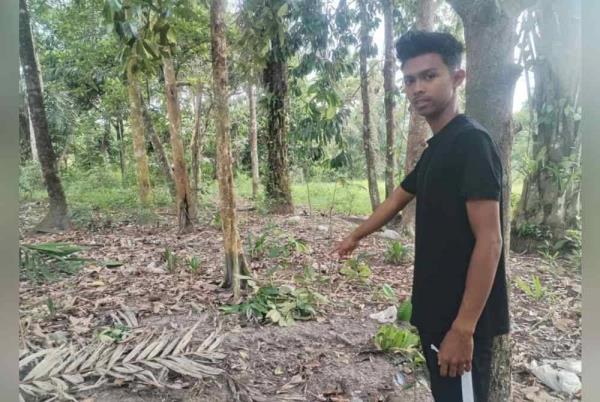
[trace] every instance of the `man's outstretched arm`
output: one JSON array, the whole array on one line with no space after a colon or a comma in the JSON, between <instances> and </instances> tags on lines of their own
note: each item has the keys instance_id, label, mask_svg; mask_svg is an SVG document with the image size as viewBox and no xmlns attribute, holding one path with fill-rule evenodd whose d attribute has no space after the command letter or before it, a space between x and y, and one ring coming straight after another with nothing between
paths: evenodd
<instances>
[{"instance_id":1,"label":"man's outstretched arm","mask_svg":"<svg viewBox=\"0 0 600 402\"><path fill-rule=\"evenodd\" d=\"M334 253L338 253L340 257L350 254L358 245L358 242L363 238L376 231L388 222L416 196L408 192L399 185L394 191L371 215L367 220L360 225L349 235L334 248Z\"/></svg>"}]
</instances>

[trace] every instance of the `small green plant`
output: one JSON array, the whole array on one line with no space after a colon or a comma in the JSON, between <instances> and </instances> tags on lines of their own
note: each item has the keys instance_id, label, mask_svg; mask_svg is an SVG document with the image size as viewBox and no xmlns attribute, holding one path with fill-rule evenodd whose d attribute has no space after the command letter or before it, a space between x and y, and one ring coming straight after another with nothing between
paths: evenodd
<instances>
[{"instance_id":1,"label":"small green plant","mask_svg":"<svg viewBox=\"0 0 600 402\"><path fill-rule=\"evenodd\" d=\"M310 251L310 247L307 242L301 239L296 239L290 236L287 243L287 247L289 251L300 253L306 253Z\"/></svg>"},{"instance_id":2,"label":"small green plant","mask_svg":"<svg viewBox=\"0 0 600 402\"><path fill-rule=\"evenodd\" d=\"M396 294L394 290L389 284L386 283L382 285L382 287L378 290L377 291L375 297L378 299L388 301L395 302L393 303L397 302L397 298Z\"/></svg>"},{"instance_id":3,"label":"small green plant","mask_svg":"<svg viewBox=\"0 0 600 402\"><path fill-rule=\"evenodd\" d=\"M106 343L110 343L119 342L123 340L127 334L131 330L128 326L121 324L117 324L112 327L107 327L100 331L97 335L100 340Z\"/></svg>"},{"instance_id":4,"label":"small green plant","mask_svg":"<svg viewBox=\"0 0 600 402\"><path fill-rule=\"evenodd\" d=\"M174 252L169 248L167 247L163 253L162 257L164 262L166 263L166 266L167 272L172 273L176 271L178 264L178 258Z\"/></svg>"},{"instance_id":5,"label":"small green plant","mask_svg":"<svg viewBox=\"0 0 600 402\"><path fill-rule=\"evenodd\" d=\"M51 297L48 297L46 303L46 305L48 309L50 318L53 318L56 314L57 310L58 310L56 305Z\"/></svg>"},{"instance_id":6,"label":"small green plant","mask_svg":"<svg viewBox=\"0 0 600 402\"><path fill-rule=\"evenodd\" d=\"M199 270L200 269L201 263L200 259L196 256L192 256L192 257L188 259L187 264L190 271L194 274L196 274Z\"/></svg>"},{"instance_id":7,"label":"small green plant","mask_svg":"<svg viewBox=\"0 0 600 402\"><path fill-rule=\"evenodd\" d=\"M252 259L257 259L261 257L265 254L266 243L267 239L267 233L262 233L255 237L251 232L248 236L248 240L249 244L248 249L248 253Z\"/></svg>"},{"instance_id":8,"label":"small green plant","mask_svg":"<svg viewBox=\"0 0 600 402\"><path fill-rule=\"evenodd\" d=\"M76 274L87 260L76 255L84 249L80 247L72 244L51 242L47 243L20 245L20 261L21 275L28 280L38 283L50 282L61 278L62 277Z\"/></svg>"},{"instance_id":9,"label":"small green plant","mask_svg":"<svg viewBox=\"0 0 600 402\"><path fill-rule=\"evenodd\" d=\"M411 318L412 314L412 304L410 300L410 299L405 301L398 307L397 312L397 321L400 322L409 322Z\"/></svg>"},{"instance_id":10,"label":"small green plant","mask_svg":"<svg viewBox=\"0 0 600 402\"><path fill-rule=\"evenodd\" d=\"M390 242L385 254L386 262L397 265L403 263L406 259L407 254L407 250L399 240Z\"/></svg>"},{"instance_id":11,"label":"small green plant","mask_svg":"<svg viewBox=\"0 0 600 402\"><path fill-rule=\"evenodd\" d=\"M393 324L384 324L379 329L374 338L374 345L380 350L386 352L390 352L405 353L409 354L417 352L417 348L419 345L419 337L410 330L408 329L401 329Z\"/></svg>"},{"instance_id":12,"label":"small green plant","mask_svg":"<svg viewBox=\"0 0 600 402\"><path fill-rule=\"evenodd\" d=\"M327 302L326 298L318 293L305 288L296 289L288 286L282 286L278 287L271 285L267 285L258 288L255 294L245 302L237 305L222 306L220 309L226 313L236 313L244 316L251 321L275 323L280 326L287 326L293 324L295 320L310 320L316 316L318 305Z\"/></svg>"},{"instance_id":13,"label":"small green plant","mask_svg":"<svg viewBox=\"0 0 600 402\"><path fill-rule=\"evenodd\" d=\"M222 228L222 220L220 212L216 212L213 217L211 224L214 228L221 230Z\"/></svg>"},{"instance_id":14,"label":"small green plant","mask_svg":"<svg viewBox=\"0 0 600 402\"><path fill-rule=\"evenodd\" d=\"M518 277L515 280L516 285L518 286L520 290L528 296L536 300L540 300L547 294L547 290L542 284L540 278L536 275L532 275L532 284L527 283L522 279Z\"/></svg>"},{"instance_id":15,"label":"small green plant","mask_svg":"<svg viewBox=\"0 0 600 402\"><path fill-rule=\"evenodd\" d=\"M355 280L359 280L362 282L367 282L372 275L372 271L367 263L357 258L351 258L346 261L342 267L339 272L343 275L350 279Z\"/></svg>"}]
</instances>

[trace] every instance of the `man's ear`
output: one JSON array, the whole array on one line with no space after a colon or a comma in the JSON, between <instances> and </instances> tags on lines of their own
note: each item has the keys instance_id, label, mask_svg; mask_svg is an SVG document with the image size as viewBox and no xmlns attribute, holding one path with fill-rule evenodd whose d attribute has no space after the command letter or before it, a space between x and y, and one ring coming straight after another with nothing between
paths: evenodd
<instances>
[{"instance_id":1,"label":"man's ear","mask_svg":"<svg viewBox=\"0 0 600 402\"><path fill-rule=\"evenodd\" d=\"M465 79L466 75L466 71L463 69L457 69L453 74L453 76L454 88L458 88L461 84L462 85Z\"/></svg>"}]
</instances>

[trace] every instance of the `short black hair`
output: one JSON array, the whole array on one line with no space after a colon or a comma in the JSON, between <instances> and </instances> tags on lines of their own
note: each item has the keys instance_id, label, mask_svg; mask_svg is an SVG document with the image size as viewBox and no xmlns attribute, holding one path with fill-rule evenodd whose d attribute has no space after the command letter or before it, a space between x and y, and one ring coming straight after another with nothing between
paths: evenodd
<instances>
[{"instance_id":1,"label":"short black hair","mask_svg":"<svg viewBox=\"0 0 600 402\"><path fill-rule=\"evenodd\" d=\"M447 66L452 69L460 67L464 48L463 44L457 40L454 36L448 33L411 30L399 38L396 43L397 58L401 61L401 67L409 59L428 53L435 53L440 55Z\"/></svg>"}]
</instances>

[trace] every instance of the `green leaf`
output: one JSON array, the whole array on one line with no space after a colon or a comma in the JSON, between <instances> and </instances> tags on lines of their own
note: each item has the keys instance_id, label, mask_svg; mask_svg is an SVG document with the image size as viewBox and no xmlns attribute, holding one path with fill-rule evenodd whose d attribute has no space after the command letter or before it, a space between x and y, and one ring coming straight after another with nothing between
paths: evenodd
<instances>
[{"instance_id":1,"label":"green leaf","mask_svg":"<svg viewBox=\"0 0 600 402\"><path fill-rule=\"evenodd\" d=\"M167 32L166 36L169 43L171 44L175 44L177 43L175 34L173 30L174 29L169 29Z\"/></svg>"},{"instance_id":2,"label":"green leaf","mask_svg":"<svg viewBox=\"0 0 600 402\"><path fill-rule=\"evenodd\" d=\"M281 7L277 10L277 16L280 18L287 14L289 8L287 2L284 2Z\"/></svg>"},{"instance_id":3,"label":"green leaf","mask_svg":"<svg viewBox=\"0 0 600 402\"><path fill-rule=\"evenodd\" d=\"M406 321L406 322L410 321L412 313L412 304L410 300L406 300L408 301L403 302L399 308L398 307L397 320L401 322Z\"/></svg>"},{"instance_id":4,"label":"green leaf","mask_svg":"<svg viewBox=\"0 0 600 402\"><path fill-rule=\"evenodd\" d=\"M124 264L117 261L109 260L103 262L104 266L108 268L116 268L121 266Z\"/></svg>"},{"instance_id":5,"label":"green leaf","mask_svg":"<svg viewBox=\"0 0 600 402\"><path fill-rule=\"evenodd\" d=\"M327 109L325 117L326 120L331 120L335 117L337 109L335 106L329 106Z\"/></svg>"}]
</instances>

